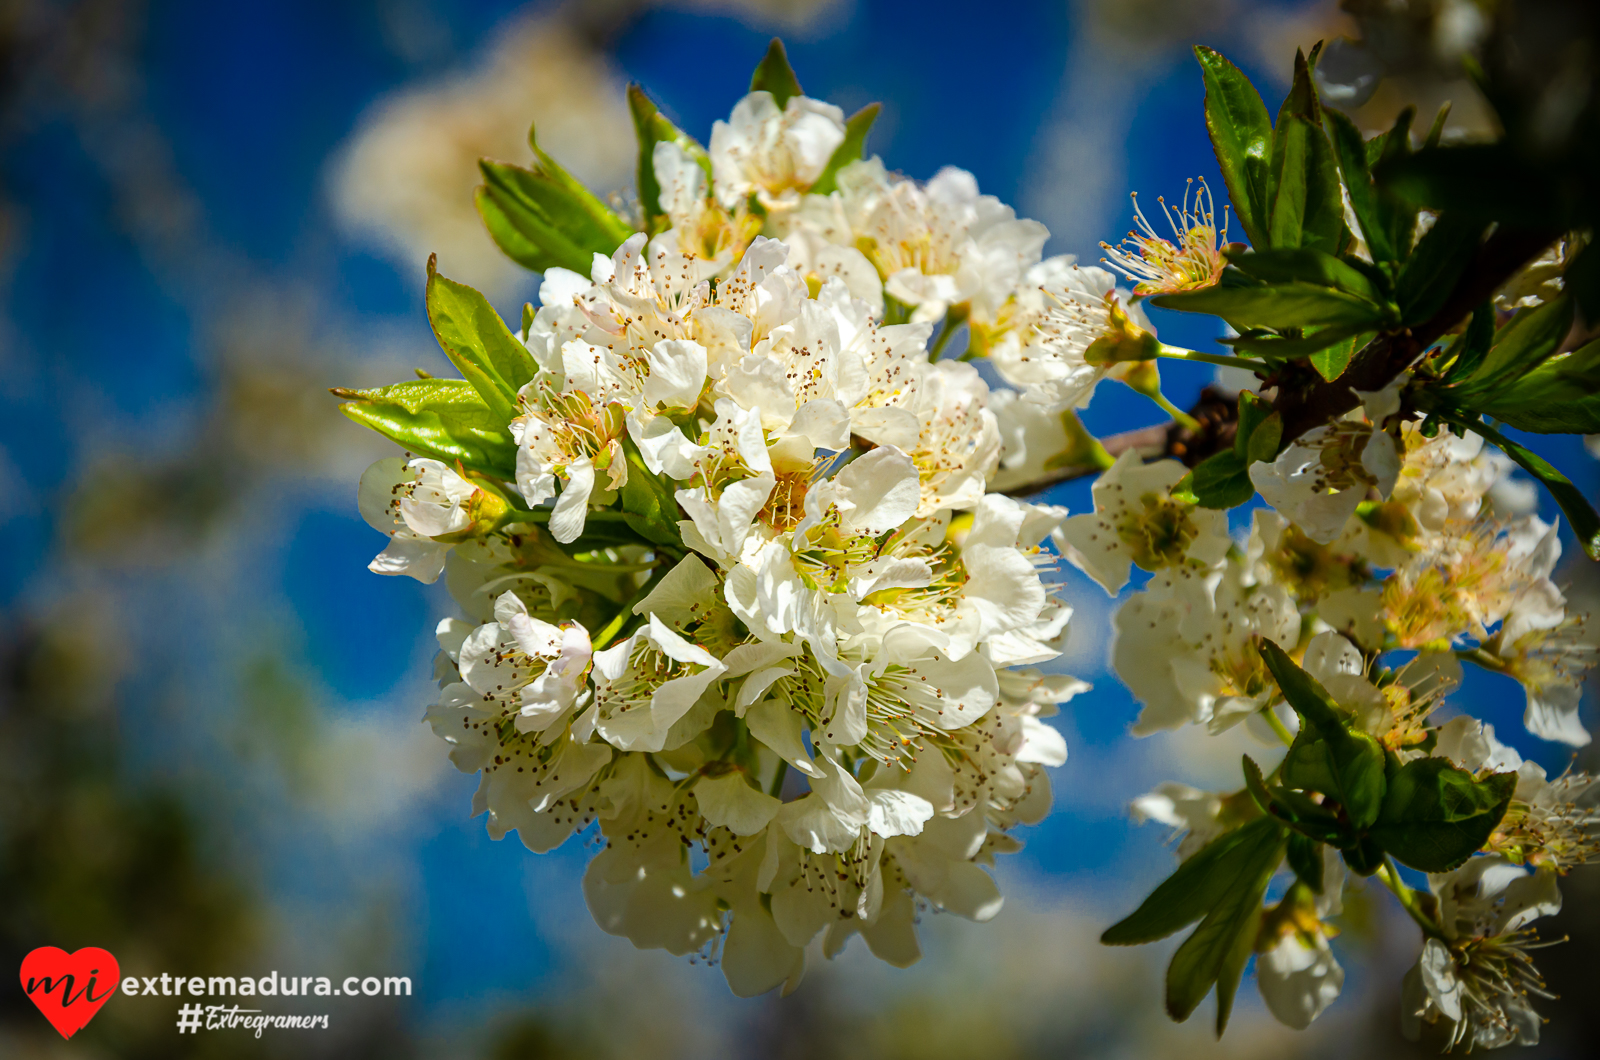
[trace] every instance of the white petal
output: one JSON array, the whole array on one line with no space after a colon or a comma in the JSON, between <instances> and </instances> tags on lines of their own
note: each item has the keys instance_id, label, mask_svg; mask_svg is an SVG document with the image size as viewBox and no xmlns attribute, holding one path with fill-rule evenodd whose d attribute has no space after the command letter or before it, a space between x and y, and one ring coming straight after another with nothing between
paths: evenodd
<instances>
[{"instance_id":1,"label":"white petal","mask_svg":"<svg viewBox=\"0 0 1600 1060\"><path fill-rule=\"evenodd\" d=\"M753 835L763 830L777 814L782 805L781 801L753 787L742 772L731 772L718 777L703 776L696 781L693 790L701 813L712 827L726 827L737 835Z\"/></svg>"}]
</instances>

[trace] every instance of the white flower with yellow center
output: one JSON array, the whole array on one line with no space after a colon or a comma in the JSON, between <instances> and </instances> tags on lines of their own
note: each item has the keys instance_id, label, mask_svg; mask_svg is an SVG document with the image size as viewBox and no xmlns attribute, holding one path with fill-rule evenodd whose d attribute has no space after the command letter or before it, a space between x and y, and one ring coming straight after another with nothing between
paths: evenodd
<instances>
[{"instance_id":1,"label":"white flower with yellow center","mask_svg":"<svg viewBox=\"0 0 1600 1060\"><path fill-rule=\"evenodd\" d=\"M1363 399L1364 411L1327 426L1315 428L1295 440L1272 462L1255 462L1249 468L1250 480L1268 503L1298 526L1314 542L1327 545L1339 537L1359 505L1375 490L1379 500L1387 500L1399 479L1401 465L1394 439L1384 428L1385 422L1398 411L1401 380L1378 392L1356 392Z\"/></svg>"},{"instance_id":2,"label":"white flower with yellow center","mask_svg":"<svg viewBox=\"0 0 1600 1060\"><path fill-rule=\"evenodd\" d=\"M674 723L687 714L707 688L726 672L727 667L703 648L687 641L652 613L646 625L622 642L594 653L594 703L574 727L581 737L586 731L596 732L609 743L624 751L663 751Z\"/></svg>"},{"instance_id":3,"label":"white flower with yellow center","mask_svg":"<svg viewBox=\"0 0 1600 1060\"><path fill-rule=\"evenodd\" d=\"M517 464L518 489L530 507L537 507L557 494L557 483L562 485L549 521L550 534L559 542L570 543L582 534L595 490L597 472L607 472L609 490L620 488L627 481L627 465L620 440L626 420L621 405L596 406L589 395L580 390L558 393L545 380L537 380L524 387L520 397L523 414L510 424L512 436L518 447Z\"/></svg>"},{"instance_id":4,"label":"white flower with yellow center","mask_svg":"<svg viewBox=\"0 0 1600 1060\"><path fill-rule=\"evenodd\" d=\"M1017 218L1013 210L992 196L980 195L973 175L953 167L944 168L924 186L888 174L879 158L854 162L839 171L837 194L847 228L837 232L838 242L856 244L883 277L885 292L913 310L913 321L937 321L952 307L963 306L985 320L994 317L1028 268L1037 262L1048 232L1039 222Z\"/></svg>"},{"instance_id":5,"label":"white flower with yellow center","mask_svg":"<svg viewBox=\"0 0 1600 1060\"><path fill-rule=\"evenodd\" d=\"M818 179L846 135L843 112L836 106L799 95L791 96L781 109L768 91L754 91L736 103L729 120L714 123L709 147L716 198L725 209L734 210L753 194L769 212L790 209Z\"/></svg>"},{"instance_id":6,"label":"white flower with yellow center","mask_svg":"<svg viewBox=\"0 0 1600 1060\"><path fill-rule=\"evenodd\" d=\"M1166 570L1193 571L1209 569L1221 561L1230 547L1225 512L1198 507L1172 497L1171 490L1189 471L1175 460L1163 460L1144 465L1137 454L1129 449L1093 485L1095 512L1071 517L1062 526L1062 536L1068 547L1067 558L1114 596L1126 585L1132 564L1150 572Z\"/></svg>"},{"instance_id":7,"label":"white flower with yellow center","mask_svg":"<svg viewBox=\"0 0 1600 1060\"><path fill-rule=\"evenodd\" d=\"M439 461L423 458L409 460L394 457L378 460L362 474L358 491L358 508L370 526L390 536L390 544L368 566L376 574L407 575L430 585L442 574L451 545L432 539L463 532L473 525L472 504L482 491Z\"/></svg>"},{"instance_id":8,"label":"white flower with yellow center","mask_svg":"<svg viewBox=\"0 0 1600 1060\"><path fill-rule=\"evenodd\" d=\"M1098 356L1090 348L1112 342L1120 349L1136 347L1141 357L1155 356L1155 333L1142 308L1117 287L1115 275L1097 267L1075 265L1070 255L1046 260L1029 269L1009 311L1006 327L990 340L989 357L999 374L1028 400L1054 411L1087 406L1099 381L1105 377L1114 362Z\"/></svg>"},{"instance_id":9,"label":"white flower with yellow center","mask_svg":"<svg viewBox=\"0 0 1600 1060\"><path fill-rule=\"evenodd\" d=\"M1429 937L1417 964L1404 980L1403 1031L1415 1041L1423 1023L1445 1023L1450 1047L1466 1042L1470 1048L1495 1048L1514 1043L1537 1044L1542 1020L1530 1005L1530 996L1550 997L1527 951L1536 946L1536 935L1528 927L1535 919L1560 912L1561 900L1554 871L1545 868L1531 874L1497 856L1474 857L1451 873L1429 876L1429 885L1437 900L1438 922L1444 937Z\"/></svg>"}]
</instances>

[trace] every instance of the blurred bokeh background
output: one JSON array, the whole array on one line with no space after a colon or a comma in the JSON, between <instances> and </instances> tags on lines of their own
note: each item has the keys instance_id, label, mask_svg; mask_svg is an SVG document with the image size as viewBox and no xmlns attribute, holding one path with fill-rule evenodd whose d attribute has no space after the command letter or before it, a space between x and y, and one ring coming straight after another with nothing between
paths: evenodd
<instances>
[{"instance_id":1,"label":"blurred bokeh background","mask_svg":"<svg viewBox=\"0 0 1600 1060\"><path fill-rule=\"evenodd\" d=\"M1159 1008L1166 949L1106 950L1094 938L1171 868L1161 828L1134 826L1125 803L1163 778L1226 785L1242 745L1193 733L1129 739L1135 706L1106 667L1111 600L1072 572L1073 632L1062 668L1095 683L1058 718L1072 757L1055 775L1056 811L999 870L1008 905L988 926L928 916L922 965L897 972L854 950L814 965L795 996L736 1001L718 973L602 934L586 914L578 882L590 851L575 841L545 858L488 838L468 807L475 780L455 773L420 719L431 690L432 627L451 606L443 589L366 572L382 541L355 513L355 479L387 445L336 415L328 385L372 386L443 364L422 316L423 261L436 250L442 272L482 287L511 319L538 281L497 255L470 206L479 155L523 162L530 120L549 151L600 192L627 189L634 159L623 88L638 80L681 126L704 138L742 93L769 36L782 35L807 92L845 107L886 103L868 146L892 168L923 179L952 163L1055 233L1049 249L1092 260L1131 223L1127 192L1180 194L1187 176L1215 177L1189 45L1208 42L1246 68L1275 107L1298 47L1357 31L1332 0L921 0L589 0L585 2L0 0L0 968L40 945L107 947L130 973L411 976L413 998L334 1000L329 1032L175 1035L174 1002L119 998L67 1045L13 986L0 995L0 1056L736 1057L1340 1057L1401 1055L1397 986L1419 943L1391 903L1354 893L1335 948L1350 974L1343 999L1304 1035L1274 1025L1248 985L1225 1044L1212 1042L1209 1014L1175 1027ZM1489 114L1444 62L1477 8L1467 0L1366 3L1444 59L1410 54L1355 113L1373 131L1405 104L1454 101L1452 131L1485 131ZM1600 882L1579 869L1566 881L1567 910L1549 930L1575 937L1541 957L1557 1001L1539 1056L1591 1056L1600 1020L1593 955L1600 940ZM1518 688L1480 676L1462 702L1555 772L1571 755L1523 734ZM1159 421L1156 407L1107 385L1085 419L1101 434ZM1600 476L1576 439L1538 448L1597 495ZM1167 393L1187 405L1211 377L1197 365L1167 369ZM1216 336L1172 316L1157 316L1164 338L1204 349ZM1564 573L1575 597L1597 599L1597 580L1570 546ZM1088 484L1073 483L1049 498L1082 511Z\"/></svg>"}]
</instances>

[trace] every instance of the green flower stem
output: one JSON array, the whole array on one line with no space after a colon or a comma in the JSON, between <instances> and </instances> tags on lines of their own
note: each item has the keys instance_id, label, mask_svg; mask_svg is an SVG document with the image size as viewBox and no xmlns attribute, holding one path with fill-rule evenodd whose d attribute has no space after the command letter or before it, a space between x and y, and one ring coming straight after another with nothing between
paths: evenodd
<instances>
[{"instance_id":1,"label":"green flower stem","mask_svg":"<svg viewBox=\"0 0 1600 1060\"><path fill-rule=\"evenodd\" d=\"M1294 735L1290 733L1285 724L1277 715L1274 709L1269 706L1261 712L1269 726L1286 746L1292 746L1294 739Z\"/></svg>"},{"instance_id":2,"label":"green flower stem","mask_svg":"<svg viewBox=\"0 0 1600 1060\"><path fill-rule=\"evenodd\" d=\"M1163 358L1184 360L1240 368L1260 372L1270 371L1270 367L1266 362L1231 356L1209 354L1163 344L1156 355Z\"/></svg>"},{"instance_id":3,"label":"green flower stem","mask_svg":"<svg viewBox=\"0 0 1600 1060\"><path fill-rule=\"evenodd\" d=\"M1494 672L1503 672L1506 668L1504 661L1482 648L1473 648L1471 649L1458 649L1453 652L1460 661L1471 662L1487 670Z\"/></svg>"},{"instance_id":4,"label":"green flower stem","mask_svg":"<svg viewBox=\"0 0 1600 1060\"><path fill-rule=\"evenodd\" d=\"M772 797L777 798L781 797L782 788L789 767L787 761L780 758L778 764L773 781L767 793Z\"/></svg>"},{"instance_id":5,"label":"green flower stem","mask_svg":"<svg viewBox=\"0 0 1600 1060\"><path fill-rule=\"evenodd\" d=\"M609 645L632 616L634 606L646 597L668 569L664 561L658 561L652 565L656 570L638 589L634 595L622 605L613 617L592 639L592 649L597 651Z\"/></svg>"},{"instance_id":6,"label":"green flower stem","mask_svg":"<svg viewBox=\"0 0 1600 1060\"><path fill-rule=\"evenodd\" d=\"M1375 874L1395 895L1402 906L1423 931L1425 936L1443 938L1443 933L1438 924L1422 910L1416 891L1404 883L1401 879L1391 857L1385 855L1384 861Z\"/></svg>"},{"instance_id":7,"label":"green flower stem","mask_svg":"<svg viewBox=\"0 0 1600 1060\"><path fill-rule=\"evenodd\" d=\"M1169 415L1179 425L1191 431L1198 431L1200 427L1199 421L1174 405L1164 394L1158 390L1146 395Z\"/></svg>"}]
</instances>

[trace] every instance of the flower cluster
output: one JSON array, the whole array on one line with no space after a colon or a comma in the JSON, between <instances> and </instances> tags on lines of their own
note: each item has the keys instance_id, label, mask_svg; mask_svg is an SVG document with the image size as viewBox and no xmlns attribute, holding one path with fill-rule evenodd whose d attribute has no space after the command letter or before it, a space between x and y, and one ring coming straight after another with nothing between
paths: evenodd
<instances>
[{"instance_id":1,"label":"flower cluster","mask_svg":"<svg viewBox=\"0 0 1600 1060\"><path fill-rule=\"evenodd\" d=\"M1518 510L1527 500L1502 457L1485 452L1478 436L1424 435L1417 421L1398 417L1397 387L1366 397L1363 409L1291 442L1273 462L1252 465L1252 480L1272 507L1258 509L1242 542L1230 540L1225 513L1200 507L1182 489L1187 470L1173 460L1146 464L1127 454L1095 484L1095 512L1066 519L1067 557L1113 594L1122 589L1134 564L1153 575L1117 612L1114 665L1143 706L1135 735L1197 723L1215 734L1244 720L1264 739L1296 744L1300 721L1263 656L1263 642L1279 644L1396 766L1430 758L1477 777L1515 774L1515 790L1481 853L1450 872L1434 873L1423 955L1407 986L1407 1032L1447 1020L1449 1040L1484 1047L1537 1040L1539 1021L1527 1001L1543 989L1527 955L1530 920L1560 909L1554 876L1600 853L1600 782L1576 772L1554 780L1494 739L1492 728L1462 715L1442 724L1435 715L1464 677L1462 662L1515 678L1525 687L1527 729L1538 737L1582 747L1591 738L1577 717L1582 681L1600 640L1550 579L1560 552L1556 528ZM1346 872L1329 844L1319 892L1298 881L1267 915L1257 944L1257 982L1270 1011L1289 1026L1304 1027L1338 996L1344 974L1327 943ZM1185 837L1178 852L1186 857L1262 811L1247 791L1218 795L1170 782L1133 802L1136 817L1163 822Z\"/></svg>"},{"instance_id":2,"label":"flower cluster","mask_svg":"<svg viewBox=\"0 0 1600 1060\"><path fill-rule=\"evenodd\" d=\"M598 847L583 886L599 926L644 946L718 962L738 995L795 986L813 941L831 958L855 935L890 964L915 961L920 910L990 919L1002 903L988 866L1051 806L1047 767L1065 762L1065 741L1045 719L1088 686L1055 670L1068 617L1056 571L1063 558L1113 595L1147 572L1115 617L1114 669L1144 706L1133 732L1240 727L1285 751L1264 768L1246 756L1241 790L1211 793L1170 782L1134 801L1134 812L1182 833L1175 875L1102 937L1108 945L1153 942L1200 920L1168 969L1166 1010L1184 1020L1214 988L1220 1034L1251 952L1266 1005L1283 1023L1304 1028L1339 995L1345 975L1329 943L1349 875L1381 879L1423 932L1424 950L1405 1002L1409 1028L1485 1047L1534 1037L1531 919L1557 908L1556 877L1600 853L1600 784L1576 771L1553 779L1444 704L1472 667L1520 682L1531 735L1577 747L1590 741L1578 710L1598 639L1554 581L1561 541L1513 464L1545 484L1588 555L1600 559L1600 518L1569 479L1485 420L1543 434L1600 432L1600 341L1581 347L1566 275L1587 235L1547 252L1485 228L1482 212L1424 214L1373 182L1410 143L1408 121L1371 140L1320 104L1304 56L1277 124L1235 102L1255 97L1240 71L1203 47L1208 122L1244 244L1230 243L1204 182L1190 187L1163 237L1136 207L1137 230L1107 255L1114 272L1043 254L1048 233L948 166L921 183L862 153L875 106L851 116L802 92L776 41L741 99L702 148L634 86L628 95L641 163L636 198L602 202L537 145L532 169L484 160L477 210L500 250L544 278L514 331L479 293L428 270L429 323L460 376L343 391L345 413L415 454L378 461L361 480L361 512L391 540L371 569L445 583L466 616L439 624L438 696L425 715L460 770L482 774L473 810L540 853L583 833ZM1253 373L1252 388L1181 411L1162 394L1155 358L1209 362ZM1097 441L1076 417L1107 378L1150 398L1173 422ZM1231 355L1178 349L1158 341L1143 302L1225 320ZM1098 473L1091 512L1020 500L1063 478ZM1520 256L1524 275L1460 276ZM1408 888L1395 863L1429 875L1431 894ZM1274 176L1264 187L1260 150L1270 137ZM1258 492L1266 505L1229 522Z\"/></svg>"},{"instance_id":3,"label":"flower cluster","mask_svg":"<svg viewBox=\"0 0 1600 1060\"><path fill-rule=\"evenodd\" d=\"M676 223L653 238L639 232L583 275L552 267L520 338L538 369L516 394L514 490L425 458L380 460L362 480L362 510L392 541L371 569L446 581L469 618L440 624L440 697L426 715L459 769L483 774L474 805L497 838L514 829L531 850L546 851L597 822L606 846L586 873L586 895L599 925L640 945L714 957L739 995L799 980L807 942L823 931L829 956L858 932L882 959L905 965L918 957L913 920L925 905L985 921L1002 902L985 864L1020 845L1006 830L1041 819L1051 803L1044 767L1065 761L1065 742L1042 719L1085 686L1035 669L1054 658L1070 612L1052 593L1050 541L1067 512L987 491L1003 449L989 388L970 364L928 360L929 322L882 323L879 277L854 248L820 249L798 267L795 247L772 237L708 244L707 216L741 229L749 200L775 216L818 209L800 196L841 137L836 109L797 96L782 110L757 91L711 136L712 181L673 144L659 144L654 161ZM940 305L981 298L998 271L1017 284L1023 271L976 228L1035 228L953 177L928 186L880 183L895 205L856 213L937 228L953 256L889 274L888 297L938 288ZM653 496L665 515L641 538L639 518L614 506L629 491Z\"/></svg>"}]
</instances>

